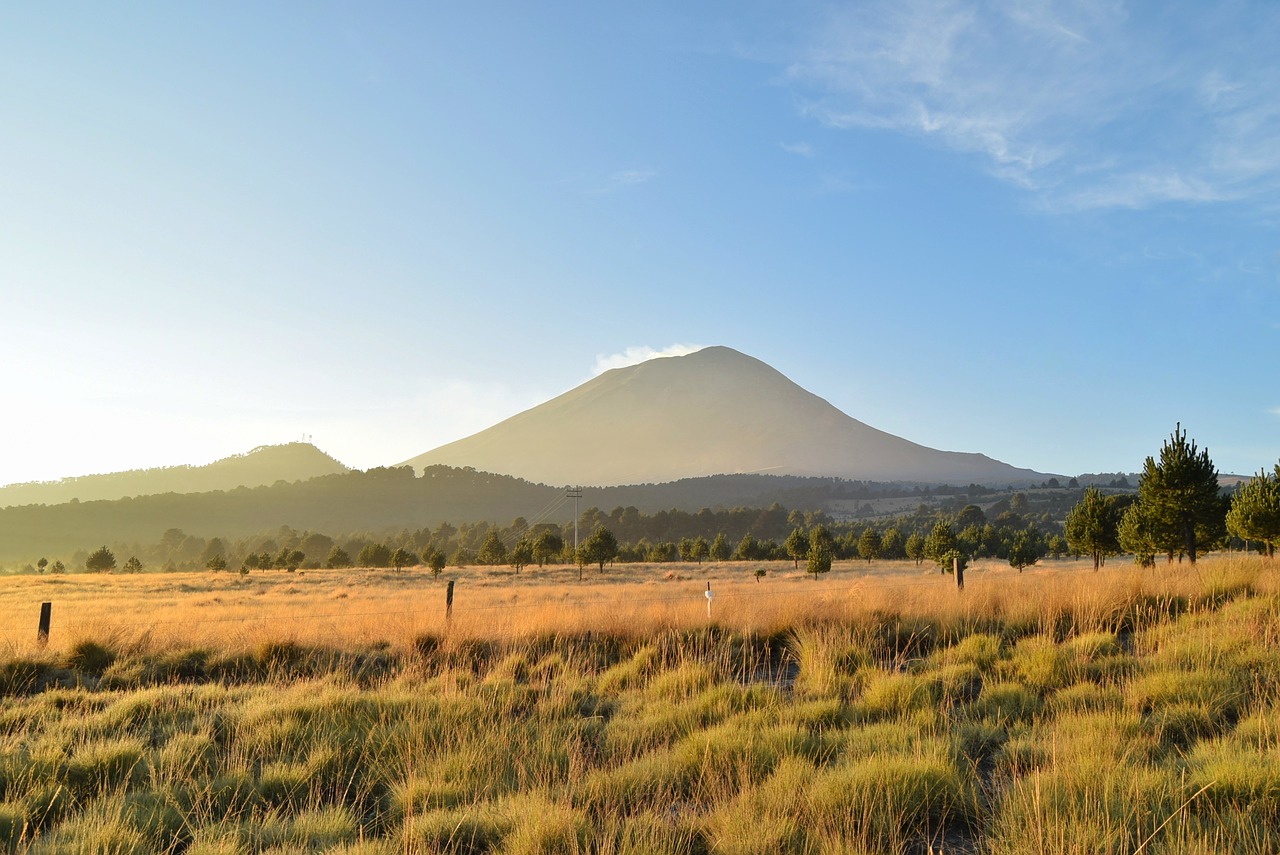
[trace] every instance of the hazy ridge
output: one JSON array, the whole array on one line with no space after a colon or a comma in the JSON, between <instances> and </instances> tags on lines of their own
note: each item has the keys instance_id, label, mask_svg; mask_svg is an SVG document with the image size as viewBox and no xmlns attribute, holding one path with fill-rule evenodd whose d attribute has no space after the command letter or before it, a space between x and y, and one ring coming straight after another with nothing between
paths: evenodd
<instances>
[{"instance_id":1,"label":"hazy ridge","mask_svg":"<svg viewBox=\"0 0 1280 855\"><path fill-rule=\"evenodd\" d=\"M531 523L543 521L563 523L573 519L573 504L562 487L552 487L509 476L435 465L419 478L407 467L354 470L304 481L192 494L170 493L124 499L0 508L0 561L32 560L42 554L63 554L108 543L147 543L156 541L169 528L203 536L241 537L284 526L333 534L435 526L442 522L508 522L522 515ZM841 499L859 499L894 489L892 485L795 476L737 475L683 480L671 483L584 489L578 510L634 506L644 513L742 507L765 508L777 502L789 509L816 510Z\"/></svg>"},{"instance_id":2,"label":"hazy ridge","mask_svg":"<svg viewBox=\"0 0 1280 855\"><path fill-rule=\"evenodd\" d=\"M37 504L57 504L78 500L82 502L169 493L194 493L269 485L281 480L290 482L349 471L347 467L310 443L295 442L285 444L261 446L246 453L227 457L202 466L181 465L66 478L56 481L19 483L0 487L0 507Z\"/></svg>"}]
</instances>

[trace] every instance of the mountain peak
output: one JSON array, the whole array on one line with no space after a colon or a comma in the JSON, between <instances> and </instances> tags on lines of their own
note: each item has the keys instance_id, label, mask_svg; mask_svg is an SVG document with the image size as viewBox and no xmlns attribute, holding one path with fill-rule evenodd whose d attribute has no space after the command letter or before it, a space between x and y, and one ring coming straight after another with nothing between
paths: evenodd
<instances>
[{"instance_id":1,"label":"mountain peak","mask_svg":"<svg viewBox=\"0 0 1280 855\"><path fill-rule=\"evenodd\" d=\"M76 499L83 501L116 499L125 497L164 493L191 493L268 485L280 480L294 481L347 471L347 467L312 444L305 442L292 442L283 444L259 446L246 453L229 456L202 466L179 465L82 476L47 482L22 483L0 487L0 507L29 504L56 504Z\"/></svg>"},{"instance_id":2,"label":"mountain peak","mask_svg":"<svg viewBox=\"0 0 1280 855\"><path fill-rule=\"evenodd\" d=\"M984 456L931 449L878 430L847 415L756 358L724 346L712 346L681 356L659 358L608 371L564 394L480 432L405 461L416 468L436 464L467 466L549 484L581 483L599 486L664 482L718 474L769 473L885 481L1012 483L1041 480L1041 473L1016 468Z\"/></svg>"}]
</instances>

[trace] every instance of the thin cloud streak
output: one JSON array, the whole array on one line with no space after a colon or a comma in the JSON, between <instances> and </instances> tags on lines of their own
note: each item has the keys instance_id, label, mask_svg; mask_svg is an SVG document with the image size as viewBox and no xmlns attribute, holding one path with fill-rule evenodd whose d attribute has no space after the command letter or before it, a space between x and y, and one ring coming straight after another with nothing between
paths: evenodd
<instances>
[{"instance_id":1,"label":"thin cloud streak","mask_svg":"<svg viewBox=\"0 0 1280 855\"><path fill-rule=\"evenodd\" d=\"M631 169L616 172L609 176L604 183L587 192L594 194L606 194L648 183L657 177L659 173L652 169Z\"/></svg>"},{"instance_id":2,"label":"thin cloud streak","mask_svg":"<svg viewBox=\"0 0 1280 855\"><path fill-rule=\"evenodd\" d=\"M1122 3L1085 0L1025 0L987 5L955 0L907 0L864 4L836 11L787 71L787 79L804 93L801 114L834 128L883 130L932 140L947 148L984 157L993 175L1035 193L1040 204L1051 209L1143 208L1167 202L1210 203L1263 197L1280 187L1280 67L1272 48L1280 32L1280 16L1223 22L1221 9L1195 6L1182 14L1204 16L1184 23L1189 30L1211 32L1202 45L1173 44L1149 20L1136 20Z\"/></svg>"}]
</instances>

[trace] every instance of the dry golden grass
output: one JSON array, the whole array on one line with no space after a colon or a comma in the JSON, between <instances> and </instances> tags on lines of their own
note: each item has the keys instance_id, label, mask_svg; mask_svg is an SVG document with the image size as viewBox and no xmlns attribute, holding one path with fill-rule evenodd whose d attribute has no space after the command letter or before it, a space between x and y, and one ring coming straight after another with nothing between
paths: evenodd
<instances>
[{"instance_id":1,"label":"dry golden grass","mask_svg":"<svg viewBox=\"0 0 1280 855\"><path fill-rule=\"evenodd\" d=\"M599 571L560 567L516 573L505 567L451 568L436 581L425 570L363 570L257 571L246 577L225 573L196 572L9 577L0 593L0 609L10 617L0 634L6 654L23 654L36 649L36 625L41 602L53 603L49 651L63 650L83 639L111 639L152 648L197 644L232 650L280 639L337 646L387 644L398 647L429 631L498 640L549 634L648 635L663 629L708 625L707 584L713 585L712 620L720 626L766 633L811 622L887 613L970 626L982 621L1053 627L1068 615L1077 628L1111 626L1118 603L1199 596L1212 587L1248 584L1260 592L1279 588L1270 563L1211 556L1198 564L1163 564L1148 571L1121 562L1094 573L1088 562L1054 562L1019 573L997 562L978 562L965 573L966 590L957 592L953 577L909 562L837 562L831 573L817 580L786 562L679 564L628 564ZM445 583L456 580L452 625L445 625ZM758 566L768 571L761 581L754 578Z\"/></svg>"},{"instance_id":2,"label":"dry golden grass","mask_svg":"<svg viewBox=\"0 0 1280 855\"><path fill-rule=\"evenodd\" d=\"M1180 597L1193 600L1216 588L1247 585L1260 592L1277 590L1270 563L1222 557L1144 570L1121 562L1095 573L1085 561L1051 561L1021 574L997 562L980 562L966 571L966 591L957 592L952 577L908 562L838 562L832 572L816 580L788 562L617 565L600 574L590 567L579 582L577 568L526 569L518 575L508 568L452 568L437 580L423 570L364 570L256 571L246 578L230 573L84 574L10 577L0 592L0 610L9 617L0 634L5 653L21 655L36 650L36 627L41 601L54 604L49 651L63 651L83 639L111 639L152 649L195 644L233 650L279 639L334 646L386 644L400 648L426 632L502 640L555 633L598 633L635 636L708 624L706 584L713 586L711 622L736 630L769 633L813 621L846 620L877 613L921 617L962 626L995 621L1052 629L1068 616L1077 631L1114 625L1117 605ZM445 627L445 588L448 579L456 581L453 622ZM768 572L759 582L753 575L759 566Z\"/></svg>"},{"instance_id":3,"label":"dry golden grass","mask_svg":"<svg viewBox=\"0 0 1280 855\"><path fill-rule=\"evenodd\" d=\"M196 574L11 579L0 599L11 619L3 630L12 652L32 648L38 602L55 602L52 648L27 660L0 655L0 716L6 728L0 763L0 849L27 852L405 852L857 852L1088 853L1280 852L1277 817L1280 603L1274 562L1221 556L1190 566L1137 567L1057 563L1022 574L993 563L971 568L963 594L947 576L905 564L845 564L818 582L781 563L757 584L754 564L620 567L580 582L569 568L515 575L501 568L457 571L456 623L442 640L444 583L415 572L330 571L238 577ZM708 578L717 594L709 620L703 595ZM351 649L383 643L403 650Z\"/></svg>"}]
</instances>

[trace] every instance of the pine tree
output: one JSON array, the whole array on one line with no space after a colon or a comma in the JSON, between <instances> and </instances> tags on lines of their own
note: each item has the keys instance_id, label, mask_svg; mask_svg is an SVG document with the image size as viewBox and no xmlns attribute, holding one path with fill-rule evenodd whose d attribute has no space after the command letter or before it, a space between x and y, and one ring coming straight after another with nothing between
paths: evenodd
<instances>
[{"instance_id":1,"label":"pine tree","mask_svg":"<svg viewBox=\"0 0 1280 855\"><path fill-rule=\"evenodd\" d=\"M1045 555L1047 550L1046 545L1039 531L1033 527L1017 532L1010 545L1008 559L1010 566L1015 567L1020 574L1025 567L1033 565Z\"/></svg>"},{"instance_id":2,"label":"pine tree","mask_svg":"<svg viewBox=\"0 0 1280 855\"><path fill-rule=\"evenodd\" d=\"M925 539L924 548L925 556L935 561L942 573L950 572L953 568L954 553L958 553L957 540L951 525L944 521L938 521Z\"/></svg>"},{"instance_id":3,"label":"pine tree","mask_svg":"<svg viewBox=\"0 0 1280 855\"><path fill-rule=\"evenodd\" d=\"M90 554L86 560L86 568L91 571L99 572L112 571L116 568L116 559L114 555L108 547L104 545Z\"/></svg>"},{"instance_id":4,"label":"pine tree","mask_svg":"<svg viewBox=\"0 0 1280 855\"><path fill-rule=\"evenodd\" d=\"M914 561L918 568L926 556L925 550L926 540L919 532L912 532L907 538L904 544L904 552L907 558Z\"/></svg>"},{"instance_id":5,"label":"pine tree","mask_svg":"<svg viewBox=\"0 0 1280 855\"><path fill-rule=\"evenodd\" d=\"M1120 546L1118 533L1119 515L1116 504L1107 500L1096 487L1089 486L1080 500L1067 515L1064 526L1066 538L1070 548L1079 553L1093 557L1095 571L1105 562L1105 556L1119 553Z\"/></svg>"},{"instance_id":6,"label":"pine tree","mask_svg":"<svg viewBox=\"0 0 1280 855\"><path fill-rule=\"evenodd\" d=\"M496 530L491 530L483 542L477 554L477 559L479 563L490 566L504 564L507 559L507 549L500 539Z\"/></svg>"},{"instance_id":7,"label":"pine tree","mask_svg":"<svg viewBox=\"0 0 1280 855\"><path fill-rule=\"evenodd\" d=\"M1224 535L1226 506L1219 492L1217 471L1206 449L1198 449L1194 441L1189 442L1179 423L1174 432L1161 448L1158 463L1151 457L1147 457L1139 484L1138 496L1144 517L1149 521L1154 539L1158 543L1175 538L1193 565L1196 561L1198 548L1211 546Z\"/></svg>"},{"instance_id":8,"label":"pine tree","mask_svg":"<svg viewBox=\"0 0 1280 855\"><path fill-rule=\"evenodd\" d=\"M1264 470L1247 483L1243 484L1233 497L1226 519L1226 527L1231 534L1244 540L1255 540L1265 544L1268 557L1274 558L1276 544L1280 541L1280 462L1270 477Z\"/></svg>"},{"instance_id":9,"label":"pine tree","mask_svg":"<svg viewBox=\"0 0 1280 855\"><path fill-rule=\"evenodd\" d=\"M880 555L882 540L878 531L874 527L869 527L863 531L858 542L858 552L861 557L866 559L868 563Z\"/></svg>"},{"instance_id":10,"label":"pine tree","mask_svg":"<svg viewBox=\"0 0 1280 855\"><path fill-rule=\"evenodd\" d=\"M618 546L616 538L610 530L602 525L599 525L583 545L581 550L585 561L598 564L599 572L603 572L605 563L612 561L618 555Z\"/></svg>"},{"instance_id":11,"label":"pine tree","mask_svg":"<svg viewBox=\"0 0 1280 855\"><path fill-rule=\"evenodd\" d=\"M391 560L392 567L398 571L405 567L414 565L419 562L419 557L413 552L402 547L399 547L392 553Z\"/></svg>"},{"instance_id":12,"label":"pine tree","mask_svg":"<svg viewBox=\"0 0 1280 855\"><path fill-rule=\"evenodd\" d=\"M798 569L798 563L802 558L806 558L809 545L809 537L802 527L795 527L784 541L784 547L789 557L793 558L795 569Z\"/></svg>"},{"instance_id":13,"label":"pine tree","mask_svg":"<svg viewBox=\"0 0 1280 855\"><path fill-rule=\"evenodd\" d=\"M728 560L732 552L724 532L719 532L709 547L709 554L711 559L717 561L723 561Z\"/></svg>"},{"instance_id":14,"label":"pine tree","mask_svg":"<svg viewBox=\"0 0 1280 855\"><path fill-rule=\"evenodd\" d=\"M534 554L534 543L526 536L519 539L513 547L510 557L510 563L518 574L524 567L533 562Z\"/></svg>"},{"instance_id":15,"label":"pine tree","mask_svg":"<svg viewBox=\"0 0 1280 855\"><path fill-rule=\"evenodd\" d=\"M426 563L430 568L434 577L438 579L440 574L446 565L446 558L443 552L434 549L426 559Z\"/></svg>"}]
</instances>

